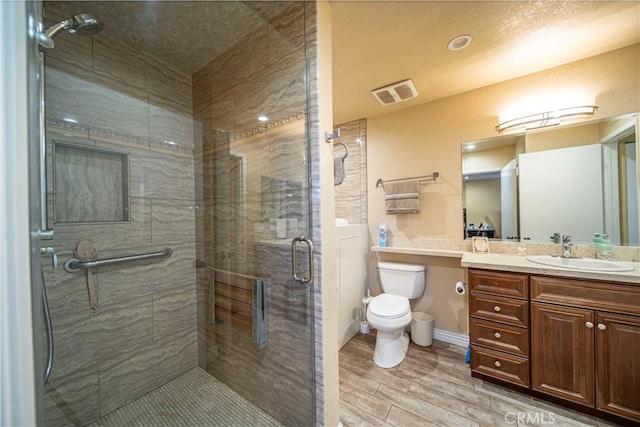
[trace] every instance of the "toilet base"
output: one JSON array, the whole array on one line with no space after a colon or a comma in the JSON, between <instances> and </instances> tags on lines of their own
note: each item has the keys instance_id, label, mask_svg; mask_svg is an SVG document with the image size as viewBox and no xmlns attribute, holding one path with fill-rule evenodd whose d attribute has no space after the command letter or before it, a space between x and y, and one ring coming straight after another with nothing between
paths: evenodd
<instances>
[{"instance_id":1,"label":"toilet base","mask_svg":"<svg viewBox=\"0 0 640 427\"><path fill-rule=\"evenodd\" d=\"M391 368L396 366L404 360L409 346L409 338L402 327L401 329L389 332L377 330L376 342L373 359L376 365L383 368Z\"/></svg>"}]
</instances>

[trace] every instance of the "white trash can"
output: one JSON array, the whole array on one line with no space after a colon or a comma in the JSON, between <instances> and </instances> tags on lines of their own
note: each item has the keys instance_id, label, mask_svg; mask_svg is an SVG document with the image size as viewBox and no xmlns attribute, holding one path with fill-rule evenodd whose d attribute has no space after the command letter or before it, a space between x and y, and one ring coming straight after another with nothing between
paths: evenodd
<instances>
[{"instance_id":1,"label":"white trash can","mask_svg":"<svg viewBox=\"0 0 640 427\"><path fill-rule=\"evenodd\" d=\"M412 312L411 331L411 338L412 342L420 346L431 346L433 341L433 326L434 318L429 314L422 312Z\"/></svg>"}]
</instances>

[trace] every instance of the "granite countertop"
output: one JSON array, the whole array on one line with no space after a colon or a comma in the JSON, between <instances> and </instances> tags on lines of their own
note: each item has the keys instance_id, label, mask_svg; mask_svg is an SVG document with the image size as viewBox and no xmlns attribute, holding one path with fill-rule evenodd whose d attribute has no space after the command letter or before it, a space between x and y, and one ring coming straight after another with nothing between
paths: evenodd
<instances>
[{"instance_id":1,"label":"granite countertop","mask_svg":"<svg viewBox=\"0 0 640 427\"><path fill-rule=\"evenodd\" d=\"M640 285L640 263L628 261L614 261L620 264L628 265L634 268L632 271L620 272L604 272L581 270L542 265L529 261L526 256L513 255L492 253L488 254L482 254L469 252L465 252L462 257L461 262L461 267L486 269L534 274L557 276L561 277L589 279L620 282Z\"/></svg>"}]
</instances>

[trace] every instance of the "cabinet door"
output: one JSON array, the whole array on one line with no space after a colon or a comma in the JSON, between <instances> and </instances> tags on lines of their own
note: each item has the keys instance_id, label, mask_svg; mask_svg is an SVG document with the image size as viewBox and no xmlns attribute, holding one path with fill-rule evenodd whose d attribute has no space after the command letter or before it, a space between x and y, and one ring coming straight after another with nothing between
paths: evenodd
<instances>
[{"instance_id":1,"label":"cabinet door","mask_svg":"<svg viewBox=\"0 0 640 427\"><path fill-rule=\"evenodd\" d=\"M532 343L531 347L532 389L568 400L593 408L595 399L594 382L594 311L539 303L531 303L531 331Z\"/></svg>"},{"instance_id":2,"label":"cabinet door","mask_svg":"<svg viewBox=\"0 0 640 427\"><path fill-rule=\"evenodd\" d=\"M597 358L596 362L597 382L597 409L640 421L640 318L636 317L597 312L596 317L597 326L596 333L596 340Z\"/></svg>"}]
</instances>

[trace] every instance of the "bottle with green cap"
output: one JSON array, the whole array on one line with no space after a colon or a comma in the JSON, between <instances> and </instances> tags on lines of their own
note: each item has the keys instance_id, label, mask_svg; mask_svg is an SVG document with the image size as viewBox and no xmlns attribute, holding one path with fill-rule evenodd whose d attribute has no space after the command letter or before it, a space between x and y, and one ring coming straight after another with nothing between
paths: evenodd
<instances>
[{"instance_id":1,"label":"bottle with green cap","mask_svg":"<svg viewBox=\"0 0 640 427\"><path fill-rule=\"evenodd\" d=\"M614 260L614 251L613 246L609 238L608 234L601 234L601 240L596 246L596 258L604 260Z\"/></svg>"}]
</instances>

